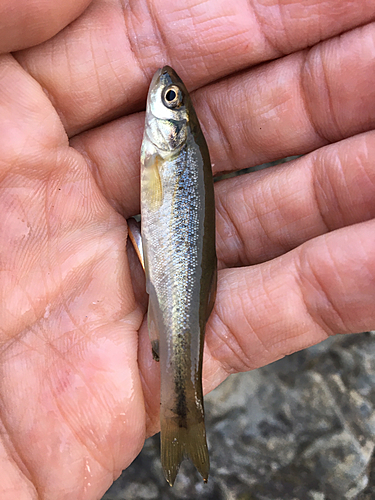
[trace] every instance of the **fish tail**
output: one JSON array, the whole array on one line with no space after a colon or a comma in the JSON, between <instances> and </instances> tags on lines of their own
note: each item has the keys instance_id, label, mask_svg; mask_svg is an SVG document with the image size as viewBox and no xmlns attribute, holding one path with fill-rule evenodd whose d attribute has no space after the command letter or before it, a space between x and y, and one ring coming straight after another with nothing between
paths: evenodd
<instances>
[{"instance_id":1,"label":"fish tail","mask_svg":"<svg viewBox=\"0 0 375 500\"><path fill-rule=\"evenodd\" d=\"M175 419L165 419L161 426L161 459L164 475L168 483L173 486L181 461L188 455L206 483L208 479L209 469L209 459L204 420L200 419L200 421L183 426L179 426Z\"/></svg>"}]
</instances>

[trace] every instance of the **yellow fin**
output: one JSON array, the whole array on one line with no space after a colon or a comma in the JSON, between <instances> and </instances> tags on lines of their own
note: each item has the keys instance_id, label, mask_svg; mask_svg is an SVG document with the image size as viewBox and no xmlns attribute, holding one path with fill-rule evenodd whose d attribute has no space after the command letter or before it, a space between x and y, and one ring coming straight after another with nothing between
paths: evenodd
<instances>
[{"instance_id":1,"label":"yellow fin","mask_svg":"<svg viewBox=\"0 0 375 500\"><path fill-rule=\"evenodd\" d=\"M155 154L145 159L145 165L146 169L144 175L144 179L145 183L144 188L147 193L149 203L152 210L156 210L161 206L163 194L162 185L161 179L159 171L159 167L163 161L160 156Z\"/></svg>"}]
</instances>

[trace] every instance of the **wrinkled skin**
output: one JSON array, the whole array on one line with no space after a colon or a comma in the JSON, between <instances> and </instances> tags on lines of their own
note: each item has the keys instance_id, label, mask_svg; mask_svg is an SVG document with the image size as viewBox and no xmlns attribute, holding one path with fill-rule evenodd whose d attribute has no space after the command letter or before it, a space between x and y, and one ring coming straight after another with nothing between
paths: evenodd
<instances>
[{"instance_id":1,"label":"wrinkled skin","mask_svg":"<svg viewBox=\"0 0 375 500\"><path fill-rule=\"evenodd\" d=\"M209 145L215 172L232 171L289 155L306 154L301 159L270 169L217 183L217 248L220 267L216 305L207 327L204 370L205 392L214 388L232 372L256 368L336 334L375 329L375 131L375 26L375 3L370 0L281 1L209 0L205 2L150 0L129 1L47 0L6 0L1 3L0 56L0 414L1 438L0 499L98 499L141 449L145 438L158 431L158 365L153 361L144 318L146 299L143 273L127 240L126 218L139 212L139 153L144 116L142 110L153 71L167 63L174 67L190 90Z\"/></svg>"}]
</instances>

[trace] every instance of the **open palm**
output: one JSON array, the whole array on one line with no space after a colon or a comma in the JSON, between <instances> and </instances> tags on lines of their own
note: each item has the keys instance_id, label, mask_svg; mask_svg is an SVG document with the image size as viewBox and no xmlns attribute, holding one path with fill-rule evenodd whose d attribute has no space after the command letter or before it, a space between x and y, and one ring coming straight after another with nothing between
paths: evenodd
<instances>
[{"instance_id":1,"label":"open palm","mask_svg":"<svg viewBox=\"0 0 375 500\"><path fill-rule=\"evenodd\" d=\"M152 72L168 62L180 74L193 97L210 149L215 172L233 171L285 156L311 153L285 165L220 182L216 185L218 254L220 266L217 302L207 328L204 375L205 391L212 389L231 372L255 368L338 333L355 332L374 328L375 270L375 132L375 52L374 2L341 0L288 2L164 1L71 0L63 2L5 0L1 5L0 70L0 381L1 468L0 495L2 499L98 499L142 448L145 437L158 430L158 366L152 359L144 318L146 303L143 274L131 248L126 252L127 234L126 218L139 212L139 154L145 97Z\"/></svg>"}]
</instances>

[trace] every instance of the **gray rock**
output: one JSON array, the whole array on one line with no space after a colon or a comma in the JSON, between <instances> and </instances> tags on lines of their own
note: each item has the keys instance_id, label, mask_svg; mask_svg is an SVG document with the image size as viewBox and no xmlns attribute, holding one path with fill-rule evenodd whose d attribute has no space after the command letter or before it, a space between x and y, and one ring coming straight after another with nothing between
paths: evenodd
<instances>
[{"instance_id":1,"label":"gray rock","mask_svg":"<svg viewBox=\"0 0 375 500\"><path fill-rule=\"evenodd\" d=\"M174 487L170 488L164 480L159 459L159 436L148 439L141 454L104 495L103 500L201 499L206 500L369 500L375 498L375 461L373 457L375 438L375 333L365 333L332 338L321 344L287 357L269 366L247 373L232 376L205 398L206 416L211 462L211 471L208 484L204 485L194 468L187 460L183 463Z\"/></svg>"}]
</instances>

